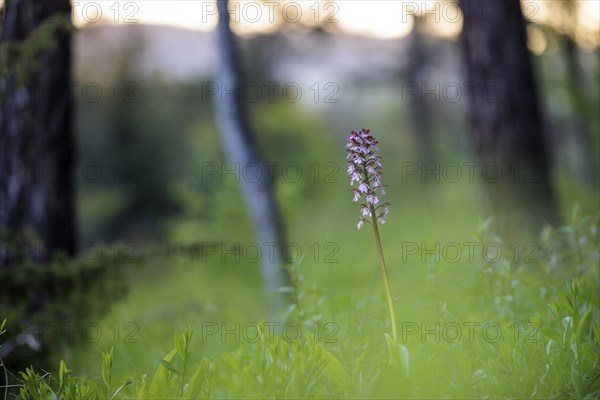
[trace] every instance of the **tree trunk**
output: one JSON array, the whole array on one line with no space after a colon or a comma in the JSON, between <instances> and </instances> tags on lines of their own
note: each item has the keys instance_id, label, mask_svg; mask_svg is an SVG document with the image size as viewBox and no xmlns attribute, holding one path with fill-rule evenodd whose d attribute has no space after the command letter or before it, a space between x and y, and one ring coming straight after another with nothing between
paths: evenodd
<instances>
[{"instance_id":1,"label":"tree trunk","mask_svg":"<svg viewBox=\"0 0 600 400\"><path fill-rule=\"evenodd\" d=\"M72 105L70 79L71 71L70 26L71 6L69 0L36 1L32 0L10 0L5 3L1 38L4 46L12 46L13 52L17 54L15 60L5 59L3 67L15 66L7 75L0 78L3 88L0 107L0 173L0 231L4 232L10 245L4 246L0 252L0 266L16 260L15 243L20 243L18 251L26 251L33 260L46 263L56 250L61 250L71 255L75 252L75 229L71 169L74 153L71 126L71 109ZM22 49L46 45L32 57L29 51L25 57ZM41 242L34 245L27 239L32 234ZM19 76L25 79L19 83Z\"/></svg>"},{"instance_id":2,"label":"tree trunk","mask_svg":"<svg viewBox=\"0 0 600 400\"><path fill-rule=\"evenodd\" d=\"M586 88L583 77L583 72L578 60L578 51L577 44L569 34L563 34L563 41L565 45L564 54L568 74L567 83L567 89L573 113L569 126L573 140L576 146L578 158L576 162L576 171L581 177L583 182L592 188L598 184L598 169L594 162L593 153L594 149L590 135L589 121L595 119L595 111L591 110L586 94ZM570 16L574 14L571 10Z\"/></svg>"},{"instance_id":3,"label":"tree trunk","mask_svg":"<svg viewBox=\"0 0 600 400\"><path fill-rule=\"evenodd\" d=\"M490 211L499 217L501 223L509 230L527 225L537 230L546 223L554 223L557 218L555 197L552 189L546 138L544 134L543 123L538 102L536 83L529 52L526 45L527 41L525 23L519 0L480 0L475 2L462 0L458 3L463 11L464 21L461 39L468 79L471 86L470 100L470 118L476 146L481 163Z\"/></svg>"},{"instance_id":4,"label":"tree trunk","mask_svg":"<svg viewBox=\"0 0 600 400\"><path fill-rule=\"evenodd\" d=\"M429 65L430 61L423 31L423 23L420 17L415 17L414 22L413 29L410 35L410 43L407 69L406 73L408 82L406 87L410 86L412 95L409 100L410 119L414 132L414 136L419 156L419 162L424 162L428 168L432 168L435 160L433 129L431 118L432 113L425 100L422 85L427 85L428 83L422 71Z\"/></svg>"},{"instance_id":5,"label":"tree trunk","mask_svg":"<svg viewBox=\"0 0 600 400\"><path fill-rule=\"evenodd\" d=\"M269 174L260 156L249 126L241 92L243 85L240 63L233 34L230 28L227 0L218 0L217 4L219 13L218 32L219 65L217 75L217 83L220 88L233 92L224 99L219 96L215 96L216 115L222 142L229 162L234 163L242 170L247 166L261 168L260 178L255 180L241 179L241 186L253 223L256 237L262 252L261 263L264 288L266 292L269 311L273 316L288 303L288 297L277 293L278 288L290 286L289 276L284 268L284 262L281 249L284 244L280 216L272 192L272 184L269 180Z\"/></svg>"}]
</instances>

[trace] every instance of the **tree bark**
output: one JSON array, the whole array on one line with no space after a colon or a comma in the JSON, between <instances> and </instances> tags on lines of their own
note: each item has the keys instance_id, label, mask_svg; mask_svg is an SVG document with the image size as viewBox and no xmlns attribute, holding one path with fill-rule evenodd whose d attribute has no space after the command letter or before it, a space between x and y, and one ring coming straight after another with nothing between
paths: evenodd
<instances>
[{"instance_id":1,"label":"tree bark","mask_svg":"<svg viewBox=\"0 0 600 400\"><path fill-rule=\"evenodd\" d=\"M425 100L422 85L428 85L422 71L429 65L430 61L423 31L423 23L420 17L415 17L414 22L413 29L410 35L410 44L408 56L409 57L406 74L408 83L414 91L414 95L410 97L409 103L410 119L414 132L415 141L420 158L419 161L424 163L429 167L433 167L432 163L435 161L434 139L430 108Z\"/></svg>"},{"instance_id":2,"label":"tree bark","mask_svg":"<svg viewBox=\"0 0 600 400\"><path fill-rule=\"evenodd\" d=\"M509 230L527 225L537 229L547 223L554 223L557 219L555 198L551 185L550 163L532 64L527 46L525 23L519 0L488 0L470 1L460 0L459 4L463 13L464 22L461 41L468 80L471 87L470 100L470 119L475 144L483 170L489 208ZM496 170L500 171L502 177L496 177Z\"/></svg>"},{"instance_id":3,"label":"tree bark","mask_svg":"<svg viewBox=\"0 0 600 400\"><path fill-rule=\"evenodd\" d=\"M34 234L40 241L39 245L25 244L16 251L27 251L31 258L39 262L48 262L55 251L61 250L73 256L75 250L75 224L71 170L74 152L71 123L72 100L70 87L71 65L70 30L71 6L69 0L36 1L32 0L8 0L4 6L4 18L1 35L3 44L18 47L33 35L48 34L52 37L39 37L34 40L50 41L51 47L43 49L31 59L25 58L21 52L16 68L0 79L3 87L0 109L0 173L0 230L8 236L12 246L4 247L0 253L0 265L11 263L15 258L15 240ZM55 24L55 29L41 30L49 24ZM24 74L24 83L18 82L18 74Z\"/></svg>"},{"instance_id":4,"label":"tree bark","mask_svg":"<svg viewBox=\"0 0 600 400\"><path fill-rule=\"evenodd\" d=\"M260 169L259 179L253 180L241 178L241 186L253 223L256 237L262 250L261 265L262 278L266 294L269 311L274 317L288 302L287 296L277 293L278 288L290 286L290 280L284 265L282 250L284 236L279 213L272 191L272 183L265 165L260 156L249 125L241 92L243 84L240 62L233 33L230 28L230 20L227 8L228 0L217 0L219 18L217 31L218 39L219 63L216 82L222 90L232 91L223 100L221 96L215 96L216 115L222 143L229 162L234 163L242 170L247 166Z\"/></svg>"},{"instance_id":5,"label":"tree bark","mask_svg":"<svg viewBox=\"0 0 600 400\"><path fill-rule=\"evenodd\" d=\"M583 72L578 59L578 49L577 44L573 38L568 34L563 34L562 38L565 46L564 55L568 73L567 84L567 89L573 113L569 126L573 139L577 147L579 160L576 166L577 173L581 176L584 183L591 187L597 186L598 180L598 169L594 162L593 155L594 148L592 142L590 132L589 121L595 119L595 111L590 110L589 102L586 95L586 88L583 77ZM574 11L570 10L569 16L574 16Z\"/></svg>"}]
</instances>

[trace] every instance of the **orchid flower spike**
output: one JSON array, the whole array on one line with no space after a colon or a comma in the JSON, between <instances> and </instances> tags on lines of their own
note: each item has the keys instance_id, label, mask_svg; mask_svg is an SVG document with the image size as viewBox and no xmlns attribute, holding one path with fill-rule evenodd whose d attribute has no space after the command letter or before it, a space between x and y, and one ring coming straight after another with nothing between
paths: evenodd
<instances>
[{"instance_id":1,"label":"orchid flower spike","mask_svg":"<svg viewBox=\"0 0 600 400\"><path fill-rule=\"evenodd\" d=\"M385 196L385 191L384 186L381 181L383 168L379 154L378 142L368 129L363 129L359 130L352 130L347 139L346 149L347 153L347 172L349 176L351 186L353 186L352 192L354 196L353 201L357 202L360 198L366 202L361 204L361 215L357 227L359 229L363 226L365 222L372 223L374 218L379 222L385 224L388 211L388 203L381 203L380 196ZM358 187L354 187L356 183Z\"/></svg>"}]
</instances>

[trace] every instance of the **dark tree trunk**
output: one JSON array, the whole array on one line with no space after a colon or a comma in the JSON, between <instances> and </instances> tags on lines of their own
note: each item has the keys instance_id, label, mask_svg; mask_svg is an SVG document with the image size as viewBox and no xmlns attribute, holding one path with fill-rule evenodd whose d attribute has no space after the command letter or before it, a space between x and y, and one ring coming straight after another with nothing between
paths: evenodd
<instances>
[{"instance_id":1,"label":"dark tree trunk","mask_svg":"<svg viewBox=\"0 0 600 400\"><path fill-rule=\"evenodd\" d=\"M554 223L557 219L555 197L552 189L546 138L538 102L537 89L530 55L526 45L527 41L525 23L519 0L489 0L469 1L461 0L459 4L463 12L464 22L461 38L468 80L472 90L470 100L470 118L476 146L482 166L490 211L497 215L507 228L528 225L536 229L547 223ZM496 166L500 169L502 176L496 178Z\"/></svg>"},{"instance_id":2,"label":"dark tree trunk","mask_svg":"<svg viewBox=\"0 0 600 400\"><path fill-rule=\"evenodd\" d=\"M0 250L0 265L9 263L15 259L15 243L32 234L41 241L40 246L29 244L18 250L28 252L30 257L39 262L47 262L55 251L60 250L72 255L75 250L75 231L71 169L74 151L71 127L71 91L70 78L71 72L70 25L71 7L69 0L36 1L32 0L8 0L5 5L1 37L3 44L15 49L17 60L3 60L4 66L15 66L6 76L0 77L3 88L0 107L0 173L0 230L6 234L11 244ZM50 39L51 47L42 49L35 57L25 58L19 47L33 36L36 42L25 46L36 46ZM24 82L17 82L20 74L24 77Z\"/></svg>"},{"instance_id":3,"label":"dark tree trunk","mask_svg":"<svg viewBox=\"0 0 600 400\"><path fill-rule=\"evenodd\" d=\"M428 168L432 168L435 157L433 131L431 119L431 111L427 104L421 85L427 85L426 77L423 76L423 72L430 62L423 32L423 23L420 17L415 17L413 29L410 36L410 44L407 69L406 73L408 82L406 87L410 86L412 95L409 100L410 119L414 132L415 142L418 149L419 161L426 163Z\"/></svg>"},{"instance_id":4,"label":"dark tree trunk","mask_svg":"<svg viewBox=\"0 0 600 400\"><path fill-rule=\"evenodd\" d=\"M277 293L278 288L290 286L289 276L284 268L282 249L284 236L280 217L273 194L269 174L260 156L251 132L241 91L243 84L242 74L234 37L229 24L230 19L227 10L227 0L217 0L219 14L218 33L219 65L217 75L217 82L219 86L236 93L228 94L225 99L215 95L215 105L219 129L223 146L229 162L239 165L241 170L248 166L261 168L260 178L251 181L242 177L241 184L253 223L256 237L262 250L261 262L263 283L266 293L269 310L273 316L288 303L287 297Z\"/></svg>"},{"instance_id":5,"label":"dark tree trunk","mask_svg":"<svg viewBox=\"0 0 600 400\"><path fill-rule=\"evenodd\" d=\"M576 165L576 170L586 184L593 187L598 181L598 170L593 159L593 152L594 150L590 136L589 121L595 119L595 112L590 109L589 102L586 95L586 88L583 77L583 72L579 63L578 56L578 48L576 43L569 34L564 34L563 39L565 47L564 54L568 75L568 81L567 88L573 112L570 125L570 129L577 149L578 161ZM574 15L573 10L568 15Z\"/></svg>"}]
</instances>

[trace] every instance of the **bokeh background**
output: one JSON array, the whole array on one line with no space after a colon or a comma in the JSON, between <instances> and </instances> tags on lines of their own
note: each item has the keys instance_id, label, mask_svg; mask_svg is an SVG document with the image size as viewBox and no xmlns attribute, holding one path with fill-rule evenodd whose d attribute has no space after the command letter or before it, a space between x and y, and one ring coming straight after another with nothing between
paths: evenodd
<instances>
[{"instance_id":1,"label":"bokeh background","mask_svg":"<svg viewBox=\"0 0 600 400\"><path fill-rule=\"evenodd\" d=\"M389 328L373 238L368 229L356 230L359 214L346 176L345 141L350 129L367 128L379 139L390 211L387 223L380 228L400 321L528 321L571 277L591 274L588 284L592 300L597 298L598 238L596 228L586 230L589 257L575 267L549 273L542 249L538 232L514 225L506 238L497 237L485 201L485 177L478 166L470 180L468 164L478 161L469 118L469 81L464 68L460 38L463 20L455 2L347 1L280 1L272 8L262 2L235 1L231 27L236 36L249 101L245 101L251 128L263 160L273 163L273 192L279 209L287 243L293 243L289 263L301 278L302 306L294 310L307 325L335 322L335 338L347 344L355 333L376 347L386 345L380 332ZM116 376L126 379L142 371L154 371L157 360L171 349L173 331L190 326L196 329L195 357L217 358L245 340L214 335L202 341L206 323L246 324L276 318L268 313L260 269L251 247L257 241L239 183L252 172L227 161L215 117L215 100L233 96L218 86L217 14L212 2L176 1L73 1L72 70L76 161L72 171L76 184L77 248L84 265L108 257L120 261L105 289L88 293L89 313L68 311L75 298L65 299L63 317L57 318L58 333L41 354L24 345L3 358L16 369L30 362L52 370L64 358L72 369L91 377L99 375L99 352L114 346ZM597 217L600 202L598 180L600 150L599 89L600 6L596 0L576 1L525 1L522 7L550 158L552 186L559 204L560 226L573 222L573 215ZM468 259L466 243L484 237L501 244L504 257L516 261L508 273L499 264L483 266ZM414 373L424 383L425 372L454 361L472 375L450 344L423 342L413 347L439 353ZM458 244L463 253L458 262L440 250L449 243ZM65 334L65 320L75 324L74 336ZM206 254L207 244L221 246L217 252ZM510 300L502 294L507 287L516 290ZM461 166L459 178L446 166ZM529 270L523 252L536 261ZM19 315L5 306L3 316ZM543 279L530 271L547 271ZM481 352L471 347L462 355Z\"/></svg>"}]
</instances>

